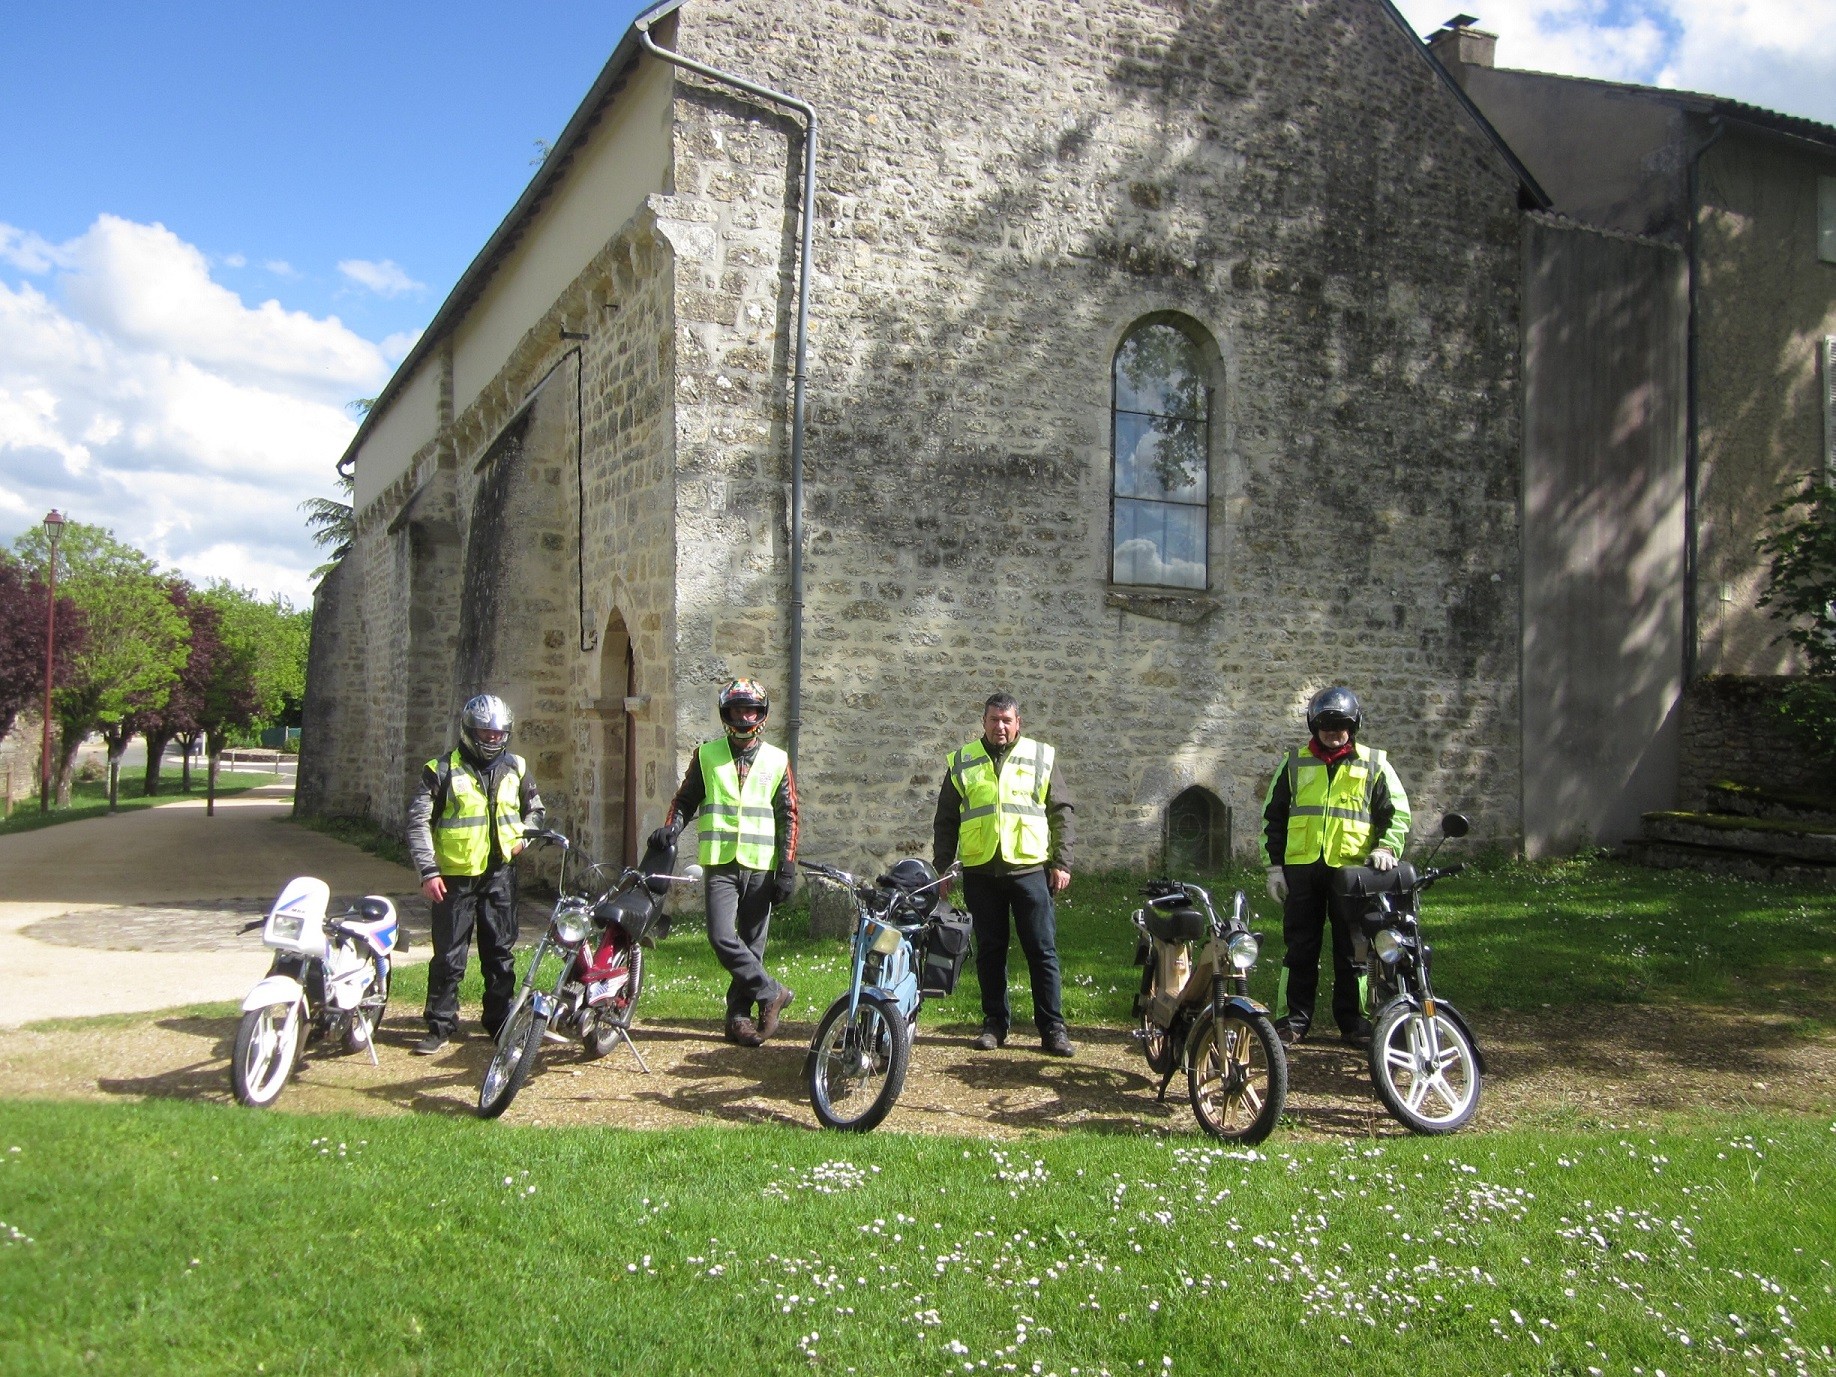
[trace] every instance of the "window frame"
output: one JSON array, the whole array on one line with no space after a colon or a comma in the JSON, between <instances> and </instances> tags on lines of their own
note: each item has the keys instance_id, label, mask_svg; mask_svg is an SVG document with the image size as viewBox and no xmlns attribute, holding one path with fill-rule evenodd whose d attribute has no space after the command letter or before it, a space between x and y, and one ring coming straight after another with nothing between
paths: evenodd
<instances>
[{"instance_id":1,"label":"window frame","mask_svg":"<svg viewBox=\"0 0 1836 1377\"><path fill-rule=\"evenodd\" d=\"M1200 326L1173 312L1149 314L1132 321L1119 337L1110 357L1109 456L1109 535L1105 581L1111 588L1159 590L1190 596L1200 596L1210 591L1212 579L1211 538L1214 422L1218 390L1216 365L1207 355L1216 352ZM1123 414L1148 420L1198 420L1120 408L1119 363L1122 352L1133 337L1153 327L1171 328L1184 337L1198 355L1204 378L1204 412L1202 423L1205 498L1200 502L1127 496L1118 493L1119 458L1118 421ZM1118 500L1201 511L1200 539L1203 582L1198 585L1121 581L1116 574Z\"/></svg>"}]
</instances>

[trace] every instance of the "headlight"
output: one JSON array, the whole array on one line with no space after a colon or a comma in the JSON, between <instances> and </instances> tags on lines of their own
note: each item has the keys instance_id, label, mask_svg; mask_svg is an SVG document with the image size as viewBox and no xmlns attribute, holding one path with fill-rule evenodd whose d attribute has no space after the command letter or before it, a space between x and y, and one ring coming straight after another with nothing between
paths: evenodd
<instances>
[{"instance_id":1,"label":"headlight","mask_svg":"<svg viewBox=\"0 0 1836 1377\"><path fill-rule=\"evenodd\" d=\"M584 940L590 928L590 910L585 903L574 901L557 908L553 921L558 939L565 944L574 946Z\"/></svg>"},{"instance_id":2,"label":"headlight","mask_svg":"<svg viewBox=\"0 0 1836 1377\"><path fill-rule=\"evenodd\" d=\"M1404 940L1394 929L1382 928L1372 937L1372 946L1378 958L1386 963L1394 964L1401 958L1405 945Z\"/></svg>"},{"instance_id":3,"label":"headlight","mask_svg":"<svg viewBox=\"0 0 1836 1377\"><path fill-rule=\"evenodd\" d=\"M890 955L899 949L903 936L899 929L888 925L874 924L876 930L869 950L882 955Z\"/></svg>"},{"instance_id":4,"label":"headlight","mask_svg":"<svg viewBox=\"0 0 1836 1377\"><path fill-rule=\"evenodd\" d=\"M270 917L267 935L268 940L292 943L300 939L304 924L304 913L298 910L285 909L276 912Z\"/></svg>"},{"instance_id":5,"label":"headlight","mask_svg":"<svg viewBox=\"0 0 1836 1377\"><path fill-rule=\"evenodd\" d=\"M1232 967L1239 971L1246 971L1253 967L1259 957L1259 943L1252 934L1241 932L1229 939L1227 946L1227 955Z\"/></svg>"}]
</instances>

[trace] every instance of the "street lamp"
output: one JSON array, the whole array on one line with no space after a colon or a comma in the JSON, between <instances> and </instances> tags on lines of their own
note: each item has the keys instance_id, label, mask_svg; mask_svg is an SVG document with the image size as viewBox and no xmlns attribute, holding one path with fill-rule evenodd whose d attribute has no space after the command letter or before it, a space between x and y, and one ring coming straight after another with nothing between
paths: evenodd
<instances>
[{"instance_id":1,"label":"street lamp","mask_svg":"<svg viewBox=\"0 0 1836 1377\"><path fill-rule=\"evenodd\" d=\"M58 544L66 519L54 509L43 520L49 540L46 657L43 711L43 732L41 766L41 814L50 811L53 776L51 724L52 716L52 696L55 656L56 561Z\"/></svg>"}]
</instances>

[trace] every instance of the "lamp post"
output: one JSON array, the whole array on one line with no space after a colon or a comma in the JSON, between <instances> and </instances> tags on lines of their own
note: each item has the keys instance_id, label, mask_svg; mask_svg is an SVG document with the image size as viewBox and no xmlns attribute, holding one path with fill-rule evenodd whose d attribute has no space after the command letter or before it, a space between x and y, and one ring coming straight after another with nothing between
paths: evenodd
<instances>
[{"instance_id":1,"label":"lamp post","mask_svg":"<svg viewBox=\"0 0 1836 1377\"><path fill-rule=\"evenodd\" d=\"M51 724L52 718L52 695L55 659L56 556L58 544L66 519L54 509L43 520L49 540L46 658L43 711L43 731L41 765L41 813L49 813L53 781Z\"/></svg>"}]
</instances>

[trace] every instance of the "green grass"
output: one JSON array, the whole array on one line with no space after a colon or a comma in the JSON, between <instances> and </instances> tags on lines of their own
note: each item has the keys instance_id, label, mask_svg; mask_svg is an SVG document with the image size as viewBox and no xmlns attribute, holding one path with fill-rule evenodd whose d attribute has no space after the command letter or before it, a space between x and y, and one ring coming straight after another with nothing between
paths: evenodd
<instances>
[{"instance_id":1,"label":"green grass","mask_svg":"<svg viewBox=\"0 0 1836 1377\"><path fill-rule=\"evenodd\" d=\"M1836 1027L1836 892L1637 867L1603 857L1544 863L1490 863L1436 884L1425 897L1422 922L1434 951L1436 989L1465 1011L1591 1010L1617 1003L1709 1005L1781 1014L1801 1020L1805 1030ZM1138 875L1080 876L1057 910L1065 1010L1072 1024L1128 1024L1138 979L1129 913L1140 903ZM651 1017L719 1018L728 979L713 958L699 913L688 913L652 954L644 1012ZM807 909L803 897L774 918L767 965L798 992L798 1015L811 1020L842 991L848 978L847 949L841 940L808 938ZM1239 885L1254 899L1255 927L1268 939L1251 990L1272 1003L1282 953L1280 908L1265 896L1260 871L1205 877L1222 903ZM978 994L971 963L953 997L926 1004L925 1021L942 1024L979 1022ZM1010 952L1010 993L1017 1027L1026 1028L1031 1019L1024 963L1016 943ZM402 971L397 990L409 1002L424 997L424 974L412 967ZM1326 961L1317 1016L1329 1020L1330 962ZM481 995L474 965L461 995L475 1006Z\"/></svg>"},{"instance_id":2,"label":"green grass","mask_svg":"<svg viewBox=\"0 0 1836 1377\"><path fill-rule=\"evenodd\" d=\"M73 782L71 802L67 807L55 807L48 813L40 813L36 797L15 801L11 816L0 820L0 835L36 830L43 827L108 814L106 782ZM194 770L192 792L180 792L176 774L162 777L162 792L150 798L141 794L142 780L139 774L121 779L118 789L118 810L125 812L187 800L202 801L206 798L203 774ZM281 782L281 775L236 773L219 775L216 796L220 799Z\"/></svg>"},{"instance_id":3,"label":"green grass","mask_svg":"<svg viewBox=\"0 0 1836 1377\"><path fill-rule=\"evenodd\" d=\"M1348 1141L1233 1153L1202 1139L1073 1134L1010 1145L886 1134L857 1138L754 1127L649 1134L587 1129L531 1129L440 1117L312 1118L185 1103L110 1106L10 1103L0 1149L0 1371L414 1373L592 1370L667 1373L1104 1372L1488 1373L1829 1372L1836 1363L1836 1200L1826 1187L1836 1127L1826 1120L1691 1119L1652 1131L1472 1135L1449 1141Z\"/></svg>"}]
</instances>

